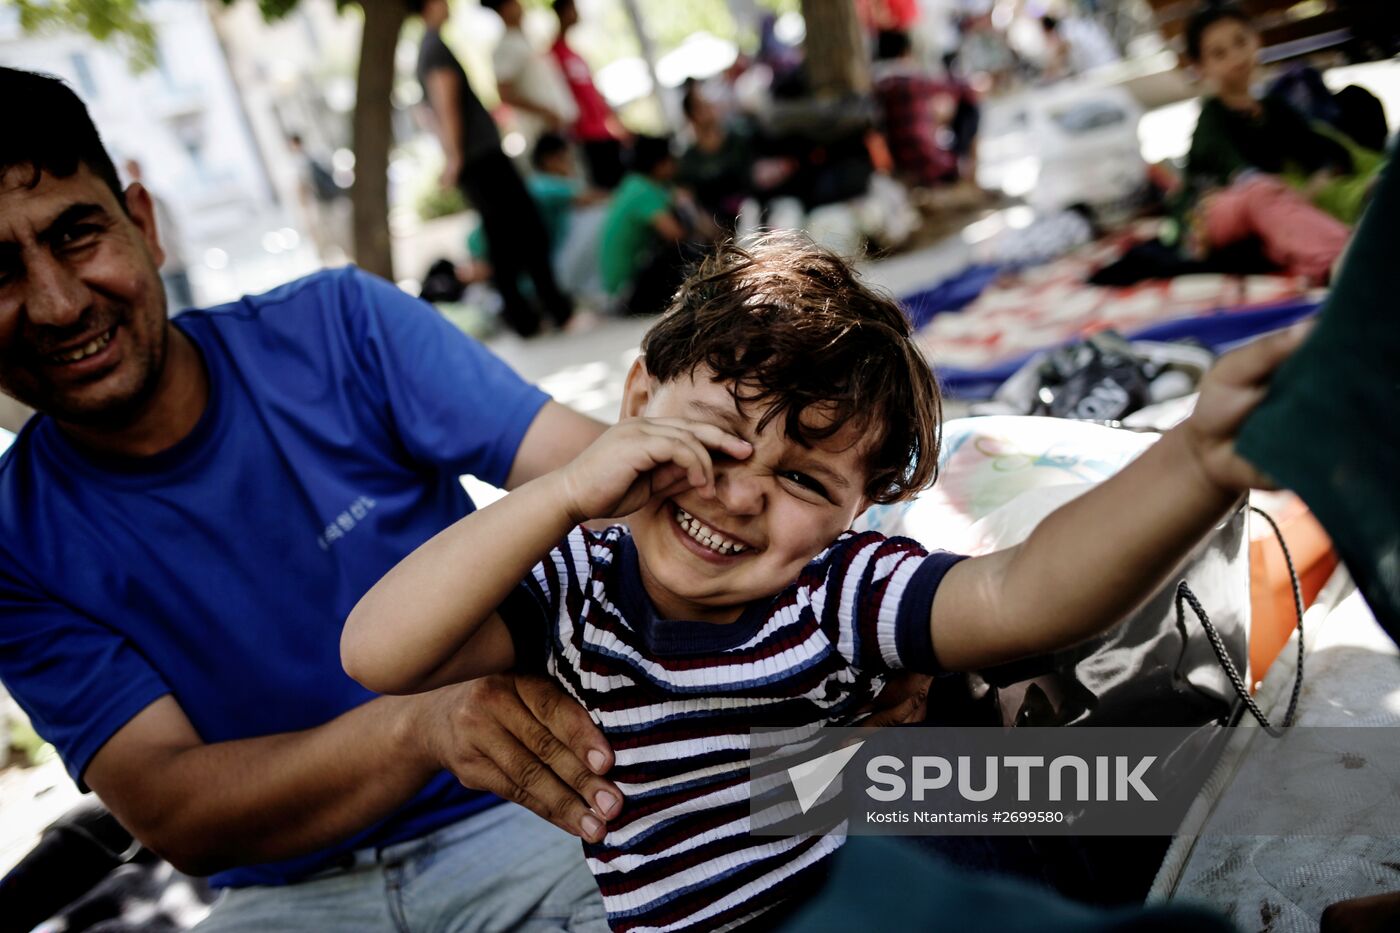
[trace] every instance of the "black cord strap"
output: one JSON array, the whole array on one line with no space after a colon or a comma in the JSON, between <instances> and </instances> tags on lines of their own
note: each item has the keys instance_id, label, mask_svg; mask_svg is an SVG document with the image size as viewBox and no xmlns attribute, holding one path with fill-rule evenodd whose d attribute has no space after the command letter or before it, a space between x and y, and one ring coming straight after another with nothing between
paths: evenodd
<instances>
[{"instance_id":1,"label":"black cord strap","mask_svg":"<svg viewBox=\"0 0 1400 933\"><path fill-rule=\"evenodd\" d=\"M1254 699L1228 652L1220 635L1199 600L1183 579L1177 586L1176 609L1178 626L1184 631L1184 609L1188 604L1201 623L1219 662L1229 678L1237 694L1254 717L1271 737L1281 737L1282 731L1271 724ZM1288 547L1279 527L1272 517L1258 507L1250 506L1251 511L1263 517L1269 524L1281 547L1289 574L1297 617L1297 633L1298 653L1293 688L1289 704L1282 722L1284 728L1292 725L1302 687L1304 674L1303 603L1299 578Z\"/></svg>"}]
</instances>

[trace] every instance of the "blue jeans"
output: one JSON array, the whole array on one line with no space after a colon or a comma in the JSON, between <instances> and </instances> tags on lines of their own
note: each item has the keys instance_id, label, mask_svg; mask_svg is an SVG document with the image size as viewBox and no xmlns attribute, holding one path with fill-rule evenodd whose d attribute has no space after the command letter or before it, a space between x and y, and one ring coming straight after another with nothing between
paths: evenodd
<instances>
[{"instance_id":1,"label":"blue jeans","mask_svg":"<svg viewBox=\"0 0 1400 933\"><path fill-rule=\"evenodd\" d=\"M520 807L508 803L496 806L421 838L384 849L357 852L354 867L336 871L289 886L230 888L221 895L208 918L196 928L199 933L290 933L294 931L350 933L428 933L434 931L499 931L605 933L609 930L599 891L584 861L580 841Z\"/></svg>"}]
</instances>

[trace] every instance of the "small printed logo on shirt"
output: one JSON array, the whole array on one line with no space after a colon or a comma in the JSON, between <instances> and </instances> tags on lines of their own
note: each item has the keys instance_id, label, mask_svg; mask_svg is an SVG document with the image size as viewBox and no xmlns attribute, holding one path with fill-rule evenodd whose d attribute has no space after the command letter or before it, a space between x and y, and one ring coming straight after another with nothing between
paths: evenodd
<instances>
[{"instance_id":1,"label":"small printed logo on shirt","mask_svg":"<svg viewBox=\"0 0 1400 933\"><path fill-rule=\"evenodd\" d=\"M318 546L323 550L329 550L330 545L341 539L356 527L376 505L375 499L362 495L352 502L327 525L317 539Z\"/></svg>"}]
</instances>

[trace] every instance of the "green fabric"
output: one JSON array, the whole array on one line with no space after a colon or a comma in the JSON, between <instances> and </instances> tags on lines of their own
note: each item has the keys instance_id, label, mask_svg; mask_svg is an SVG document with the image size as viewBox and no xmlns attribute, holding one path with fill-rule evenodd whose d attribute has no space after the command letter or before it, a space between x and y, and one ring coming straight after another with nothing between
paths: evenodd
<instances>
[{"instance_id":1,"label":"green fabric","mask_svg":"<svg viewBox=\"0 0 1400 933\"><path fill-rule=\"evenodd\" d=\"M1028 884L989 874L977 874L960 869L909 844L878 837L854 837L838 852L827 884L792 917L778 927L780 933L854 933L858 931L985 931L999 933L1160 933L1187 930L1197 933L1228 933L1235 929L1227 920L1206 909L1182 905L1104 909L1081 904Z\"/></svg>"},{"instance_id":2,"label":"green fabric","mask_svg":"<svg viewBox=\"0 0 1400 933\"><path fill-rule=\"evenodd\" d=\"M1298 493L1322 522L1378 620L1394 638L1400 635L1400 449L1394 425L1400 406L1400 321L1394 296L1396 256L1400 256L1400 175L1390 166L1385 167L1315 329L1304 345L1277 371L1265 400L1246 422L1238 439L1238 451L1276 481Z\"/></svg>"},{"instance_id":3,"label":"green fabric","mask_svg":"<svg viewBox=\"0 0 1400 933\"><path fill-rule=\"evenodd\" d=\"M574 202L580 190L578 184L570 179L544 173L536 173L526 179L526 186L540 213L548 234L551 254L556 253L567 236ZM489 245L486 240L483 227L479 224L471 232L467 239L467 247L470 255L478 259L488 258Z\"/></svg>"},{"instance_id":4,"label":"green fabric","mask_svg":"<svg viewBox=\"0 0 1400 933\"><path fill-rule=\"evenodd\" d=\"M1320 134L1330 137L1347 149L1352 158L1354 167L1352 173L1335 178L1314 195L1312 201L1318 207L1344 223L1355 225L1363 214L1374 179L1385 162L1384 155L1358 145L1344 134L1323 123L1318 123L1314 126ZM1292 172L1285 176L1294 187L1302 188L1308 179L1300 173Z\"/></svg>"},{"instance_id":5,"label":"green fabric","mask_svg":"<svg viewBox=\"0 0 1400 933\"><path fill-rule=\"evenodd\" d=\"M651 178L635 173L629 173L616 190L603 226L600 262L603 286L610 295L620 294L631 282L646 261L654 240L652 221L670 206L671 196L667 188Z\"/></svg>"}]
</instances>

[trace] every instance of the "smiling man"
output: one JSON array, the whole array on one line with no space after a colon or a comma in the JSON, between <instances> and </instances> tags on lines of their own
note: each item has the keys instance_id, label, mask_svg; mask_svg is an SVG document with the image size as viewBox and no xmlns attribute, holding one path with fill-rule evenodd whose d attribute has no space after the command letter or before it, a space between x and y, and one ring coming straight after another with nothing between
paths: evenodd
<instances>
[{"instance_id":1,"label":"smiling man","mask_svg":"<svg viewBox=\"0 0 1400 933\"><path fill-rule=\"evenodd\" d=\"M565 462L603 427L556 404L421 303L353 268L319 273L266 294L169 320L158 268L163 258L151 197L138 183L123 189L81 101L55 79L0 68L7 131L0 139L0 390L37 410L0 462L0 677L79 782L88 784L137 838L187 872L209 875L226 890L204 929L392 930L442 923L457 927L580 929L602 916L596 890L569 836L617 812L621 795L606 777L612 751L581 709L543 680L504 678L407 699L377 698L344 675L336 650L343 619L358 598L386 569L473 506L457 482L463 472L511 487ZM503 803L498 793L523 804L556 825Z\"/></svg>"}]
</instances>

